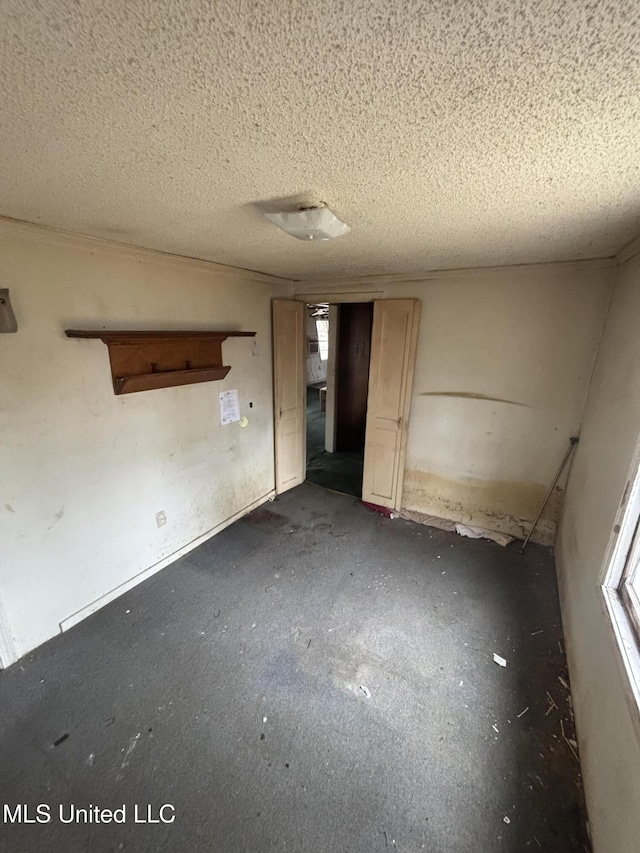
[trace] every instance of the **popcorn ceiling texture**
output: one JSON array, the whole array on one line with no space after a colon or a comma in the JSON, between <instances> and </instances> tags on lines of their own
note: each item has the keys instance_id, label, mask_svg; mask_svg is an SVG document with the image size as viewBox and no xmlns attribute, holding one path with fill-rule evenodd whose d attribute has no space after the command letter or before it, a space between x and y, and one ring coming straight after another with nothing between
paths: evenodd
<instances>
[{"instance_id":1,"label":"popcorn ceiling texture","mask_svg":"<svg viewBox=\"0 0 640 853\"><path fill-rule=\"evenodd\" d=\"M466 2L411 0L297 0L95 0L91 2L4 0L0 9L0 214L78 232L295 278L329 274L348 275L612 256L640 229L640 4L626 0L470 0ZM326 245L294 241L263 218L259 210L324 200L353 228L350 234Z\"/></svg>"}]
</instances>

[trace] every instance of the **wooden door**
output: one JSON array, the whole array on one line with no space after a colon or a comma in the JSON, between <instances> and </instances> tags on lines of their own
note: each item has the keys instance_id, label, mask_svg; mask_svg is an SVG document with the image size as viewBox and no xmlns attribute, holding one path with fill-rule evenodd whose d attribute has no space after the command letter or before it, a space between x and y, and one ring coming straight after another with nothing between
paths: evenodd
<instances>
[{"instance_id":1,"label":"wooden door","mask_svg":"<svg viewBox=\"0 0 640 853\"><path fill-rule=\"evenodd\" d=\"M347 303L339 305L339 321L337 367L337 393L335 443L335 451L361 451L364 446L366 423L373 303Z\"/></svg>"},{"instance_id":2,"label":"wooden door","mask_svg":"<svg viewBox=\"0 0 640 853\"><path fill-rule=\"evenodd\" d=\"M400 509L409 413L419 318L419 300L382 300L375 302L372 334L362 499L366 502L394 509Z\"/></svg>"},{"instance_id":3,"label":"wooden door","mask_svg":"<svg viewBox=\"0 0 640 853\"><path fill-rule=\"evenodd\" d=\"M285 300L274 300L273 305L274 400L275 462L275 479L276 493L280 494L305 481L306 461L305 356L304 317L305 303Z\"/></svg>"}]
</instances>

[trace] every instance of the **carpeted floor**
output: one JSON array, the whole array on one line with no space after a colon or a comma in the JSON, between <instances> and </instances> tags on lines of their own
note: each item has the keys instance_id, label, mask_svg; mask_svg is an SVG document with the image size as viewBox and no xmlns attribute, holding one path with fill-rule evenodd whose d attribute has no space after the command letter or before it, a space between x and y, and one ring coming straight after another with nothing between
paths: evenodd
<instances>
[{"instance_id":1,"label":"carpeted floor","mask_svg":"<svg viewBox=\"0 0 640 853\"><path fill-rule=\"evenodd\" d=\"M519 557L517 542L506 548L370 513L357 501L306 484L259 509L0 675L0 775L2 803L49 804L51 823L0 826L0 851L61 853L121 851L183 853L287 851L299 853L421 851L436 853L566 853L588 851L552 553L535 545ZM125 824L60 824L58 806L68 818L70 806L127 807ZM143 817L166 803L176 808L174 823L134 824L134 805ZM494 663L494 652L507 660L506 668Z\"/></svg>"}]
</instances>

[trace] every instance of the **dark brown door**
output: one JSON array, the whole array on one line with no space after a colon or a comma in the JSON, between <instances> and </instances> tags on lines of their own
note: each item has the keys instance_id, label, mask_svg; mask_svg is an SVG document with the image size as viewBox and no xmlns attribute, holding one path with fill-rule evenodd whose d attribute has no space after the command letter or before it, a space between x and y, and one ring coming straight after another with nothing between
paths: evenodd
<instances>
[{"instance_id":1,"label":"dark brown door","mask_svg":"<svg viewBox=\"0 0 640 853\"><path fill-rule=\"evenodd\" d=\"M349 303L340 305L337 356L336 443L336 451L361 450L364 446L366 422L371 334L373 317L373 303Z\"/></svg>"}]
</instances>

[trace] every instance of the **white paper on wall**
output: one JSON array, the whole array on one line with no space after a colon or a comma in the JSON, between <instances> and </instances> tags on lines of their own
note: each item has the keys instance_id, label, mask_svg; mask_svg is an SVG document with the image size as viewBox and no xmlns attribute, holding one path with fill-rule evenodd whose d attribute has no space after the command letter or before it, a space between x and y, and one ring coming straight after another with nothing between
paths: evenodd
<instances>
[{"instance_id":1,"label":"white paper on wall","mask_svg":"<svg viewBox=\"0 0 640 853\"><path fill-rule=\"evenodd\" d=\"M240 415L238 394L237 390L229 390L219 393L220 405L220 412L221 426L240 421Z\"/></svg>"}]
</instances>

